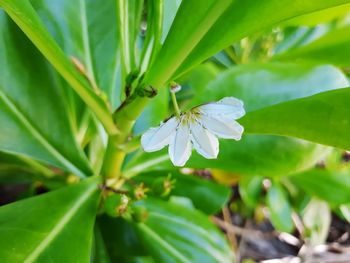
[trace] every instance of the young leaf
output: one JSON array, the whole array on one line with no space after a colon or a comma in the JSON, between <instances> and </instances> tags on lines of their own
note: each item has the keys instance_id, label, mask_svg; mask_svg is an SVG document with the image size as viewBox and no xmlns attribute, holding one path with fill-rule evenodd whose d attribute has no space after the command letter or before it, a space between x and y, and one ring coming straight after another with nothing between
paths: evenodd
<instances>
[{"instance_id":1,"label":"young leaf","mask_svg":"<svg viewBox=\"0 0 350 263\"><path fill-rule=\"evenodd\" d=\"M0 257L4 262L89 262L92 239L93 228L99 195L96 178L92 178L80 184L17 202L4 206L0 207L0 246L1 244Z\"/></svg>"},{"instance_id":2,"label":"young leaf","mask_svg":"<svg viewBox=\"0 0 350 263\"><path fill-rule=\"evenodd\" d=\"M12 21L8 19L4 13L0 10L0 49L4 52L0 52L0 67L2 71L0 78L0 124L1 128L0 145L1 150L25 155L34 159L40 160L80 176L88 175L92 173L86 158L75 140L71 124L61 94L52 77L42 57Z\"/></svg>"},{"instance_id":3,"label":"young leaf","mask_svg":"<svg viewBox=\"0 0 350 263\"><path fill-rule=\"evenodd\" d=\"M209 222L208 218L198 211L190 209L184 206L154 199L147 199L149 200L137 202L134 206L141 207L145 207L149 214L145 222L134 224L137 230L140 238L150 254L152 255L156 262L162 263L175 262L181 263L200 262L216 263L233 262L233 257L232 252L223 236L213 224Z\"/></svg>"}]
</instances>

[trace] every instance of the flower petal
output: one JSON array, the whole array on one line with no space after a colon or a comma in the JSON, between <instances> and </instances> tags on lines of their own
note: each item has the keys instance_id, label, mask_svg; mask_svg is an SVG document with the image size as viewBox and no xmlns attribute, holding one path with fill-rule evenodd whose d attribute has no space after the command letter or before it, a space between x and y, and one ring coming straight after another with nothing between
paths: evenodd
<instances>
[{"instance_id":1,"label":"flower petal","mask_svg":"<svg viewBox=\"0 0 350 263\"><path fill-rule=\"evenodd\" d=\"M170 142L169 147L169 155L170 159L175 166L183 166L191 156L192 147L190 139L190 131L189 127L186 123L182 122L178 127L175 134Z\"/></svg>"},{"instance_id":2,"label":"flower petal","mask_svg":"<svg viewBox=\"0 0 350 263\"><path fill-rule=\"evenodd\" d=\"M226 118L211 117L204 115L202 115L199 120L203 126L207 129L212 133L221 138L230 139L240 140L244 129L239 123L233 120L230 120Z\"/></svg>"},{"instance_id":3,"label":"flower petal","mask_svg":"<svg viewBox=\"0 0 350 263\"><path fill-rule=\"evenodd\" d=\"M219 152L219 144L218 140L215 135L212 134L201 125L197 122L195 122L190 125L193 146L198 153L204 157L208 159L216 159Z\"/></svg>"},{"instance_id":4,"label":"flower petal","mask_svg":"<svg viewBox=\"0 0 350 263\"><path fill-rule=\"evenodd\" d=\"M240 118L245 115L245 111L243 105L244 105L242 101L233 97L225 97L217 102L209 103L198 107L198 108L201 112L203 114L216 117L216 116L225 118L230 119L236 119Z\"/></svg>"},{"instance_id":5,"label":"flower petal","mask_svg":"<svg viewBox=\"0 0 350 263\"><path fill-rule=\"evenodd\" d=\"M163 148L167 145L168 145L172 136L176 130L176 126L177 127L179 123L178 119L175 118L177 117L174 117L163 123L158 127L154 128L150 128L147 132L142 135L141 140L141 144L145 152L152 152L157 151Z\"/></svg>"}]
</instances>

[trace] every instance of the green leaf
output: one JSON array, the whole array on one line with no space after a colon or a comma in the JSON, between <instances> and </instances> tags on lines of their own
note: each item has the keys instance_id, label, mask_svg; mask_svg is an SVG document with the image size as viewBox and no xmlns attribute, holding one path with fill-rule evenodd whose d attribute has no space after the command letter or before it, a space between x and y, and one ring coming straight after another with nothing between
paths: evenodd
<instances>
[{"instance_id":1,"label":"green leaf","mask_svg":"<svg viewBox=\"0 0 350 263\"><path fill-rule=\"evenodd\" d=\"M345 204L350 202L350 175L346 172L340 172L317 169L312 170L308 171L291 176L290 179L292 182L302 189L311 196L315 196L319 198L335 205Z\"/></svg>"},{"instance_id":2,"label":"green leaf","mask_svg":"<svg viewBox=\"0 0 350 263\"><path fill-rule=\"evenodd\" d=\"M171 190L170 195L180 196L187 197L192 201L194 206L198 209L202 211L207 214L214 214L220 211L220 210L228 200L230 195L230 190L229 188L209 180L203 179L197 176L181 174L175 171L171 173L171 180L174 180L174 188ZM162 179L166 179L168 176L168 174L164 172L151 172L153 173L140 174L132 180L139 182L144 182L147 186L151 188L156 180Z\"/></svg>"},{"instance_id":3,"label":"green leaf","mask_svg":"<svg viewBox=\"0 0 350 263\"><path fill-rule=\"evenodd\" d=\"M276 60L307 60L316 62L321 63L331 63L340 66L349 66L350 56L350 48L349 50L350 42L348 36L350 33L350 26L347 26L331 31L320 38L314 41L309 44L292 50L288 52L283 53L279 55L274 58Z\"/></svg>"},{"instance_id":4,"label":"green leaf","mask_svg":"<svg viewBox=\"0 0 350 263\"><path fill-rule=\"evenodd\" d=\"M299 26L303 25L308 26L316 26L322 23L324 23L329 22L333 20L347 15L350 10L350 4L343 4L345 5L337 6L332 8L328 8L320 11L314 12L309 14L296 17L286 21L283 25L294 26Z\"/></svg>"},{"instance_id":5,"label":"green leaf","mask_svg":"<svg viewBox=\"0 0 350 263\"><path fill-rule=\"evenodd\" d=\"M1 150L25 155L71 172L82 177L92 173L86 158L74 138L72 127L61 93L47 67L43 58L20 31L15 24L8 19L4 13L0 10L0 47L2 51L0 55L0 67L2 71L0 78L0 124L1 128L0 145Z\"/></svg>"},{"instance_id":6,"label":"green leaf","mask_svg":"<svg viewBox=\"0 0 350 263\"><path fill-rule=\"evenodd\" d=\"M143 244L156 261L160 263L164 262L168 263L173 262L184 262L188 263L193 262L233 262L233 256L231 251L223 236L214 225L210 222L206 216L199 212L177 204L161 201L154 199L137 202L135 206L144 207L148 210L149 215L145 222L135 224Z\"/></svg>"},{"instance_id":7,"label":"green leaf","mask_svg":"<svg viewBox=\"0 0 350 263\"><path fill-rule=\"evenodd\" d=\"M264 134L272 134L297 137L319 143L345 149L350 149L350 116L350 109L348 105L350 98L350 88L346 88L337 90L325 92L308 97L282 103L249 113L239 121L244 126L247 133Z\"/></svg>"},{"instance_id":8,"label":"green leaf","mask_svg":"<svg viewBox=\"0 0 350 263\"><path fill-rule=\"evenodd\" d=\"M92 239L93 228L99 195L96 177L76 185L7 205L0 208L0 243L1 247L0 256L3 262L89 262Z\"/></svg>"},{"instance_id":9,"label":"green leaf","mask_svg":"<svg viewBox=\"0 0 350 263\"><path fill-rule=\"evenodd\" d=\"M93 111L104 126L108 133L113 134L117 132L110 112L104 100L95 93L86 79L74 68L73 64L65 55L44 26L37 14L31 5L29 1L14 0L0 0L0 5L15 22L34 44L62 76L91 109Z\"/></svg>"},{"instance_id":10,"label":"green leaf","mask_svg":"<svg viewBox=\"0 0 350 263\"><path fill-rule=\"evenodd\" d=\"M218 75L216 79L210 82L208 86L195 96L191 104L193 106L210 101L215 101L227 96L233 96L241 99L244 103L245 110L248 112L290 100L310 96L324 91L348 87L349 83L346 76L336 67L329 65L322 65L318 66L313 64L307 63L256 63L254 64L240 65L225 71Z\"/></svg>"},{"instance_id":11,"label":"green leaf","mask_svg":"<svg viewBox=\"0 0 350 263\"><path fill-rule=\"evenodd\" d=\"M291 215L292 214L292 210L286 193L282 186L277 183L273 183L268 191L266 198L266 202L270 212L270 219L275 227L278 231L291 232L294 227Z\"/></svg>"},{"instance_id":12,"label":"green leaf","mask_svg":"<svg viewBox=\"0 0 350 263\"><path fill-rule=\"evenodd\" d=\"M262 190L262 184L263 178L258 176L253 177L243 176L239 181L239 190L240 196L244 202L249 208L254 209L255 209L258 203Z\"/></svg>"},{"instance_id":13,"label":"green leaf","mask_svg":"<svg viewBox=\"0 0 350 263\"><path fill-rule=\"evenodd\" d=\"M146 82L159 88L166 82L172 78L176 78L184 72L238 40L248 35L269 27L286 19L348 2L344 0L333 1L327 0L320 1L310 4L306 4L300 0L290 3L286 1L273 2L269 1L262 3L256 0L244 1L208 1L187 1L182 3L177 13L169 33L155 63L146 77ZM257 20L256 17L257 12L262 19ZM284 8L287 4L289 8ZM271 14L271 10L276 11ZM226 25L233 25L229 27Z\"/></svg>"},{"instance_id":14,"label":"green leaf","mask_svg":"<svg viewBox=\"0 0 350 263\"><path fill-rule=\"evenodd\" d=\"M104 245L107 252L107 256L110 262L129 262L132 257L146 256L147 254L139 240L134 229L132 224L122 218L112 218L105 215L97 217L97 224L99 228L102 241Z\"/></svg>"},{"instance_id":15,"label":"green leaf","mask_svg":"<svg viewBox=\"0 0 350 263\"><path fill-rule=\"evenodd\" d=\"M76 0L72 1L66 0L59 1L41 0L31 0L32 5L37 12L44 24L60 47L66 54L79 60L85 68L92 81L108 95L113 108L115 108L120 102L120 93L117 73L120 67L117 53L118 49L117 38L116 9L116 0L104 0L102 6L100 1L90 0Z\"/></svg>"}]
</instances>

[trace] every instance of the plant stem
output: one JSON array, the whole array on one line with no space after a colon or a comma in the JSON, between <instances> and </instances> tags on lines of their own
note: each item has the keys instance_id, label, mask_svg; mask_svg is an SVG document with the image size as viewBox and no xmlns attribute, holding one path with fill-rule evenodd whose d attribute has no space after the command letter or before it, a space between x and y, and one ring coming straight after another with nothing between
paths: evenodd
<instances>
[{"instance_id":1,"label":"plant stem","mask_svg":"<svg viewBox=\"0 0 350 263\"><path fill-rule=\"evenodd\" d=\"M122 165L126 155L126 151L122 150L119 146L125 143L138 116L140 115L150 99L146 97L142 97L136 96L128 100L115 112L114 117L115 122L118 127L120 127L120 133L116 135L108 137L109 139L102 169L102 174L107 178L119 178L121 175L121 171Z\"/></svg>"},{"instance_id":2,"label":"plant stem","mask_svg":"<svg viewBox=\"0 0 350 263\"><path fill-rule=\"evenodd\" d=\"M175 93L176 92L170 91L173 105L174 106L174 110L177 117L180 118L180 114L181 114L177 101Z\"/></svg>"}]
</instances>

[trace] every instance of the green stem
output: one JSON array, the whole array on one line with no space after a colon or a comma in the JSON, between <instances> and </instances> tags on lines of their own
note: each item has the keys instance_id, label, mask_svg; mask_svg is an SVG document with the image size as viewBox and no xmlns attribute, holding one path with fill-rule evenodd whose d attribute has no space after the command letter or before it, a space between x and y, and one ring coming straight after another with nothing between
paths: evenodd
<instances>
[{"instance_id":1,"label":"green stem","mask_svg":"<svg viewBox=\"0 0 350 263\"><path fill-rule=\"evenodd\" d=\"M119 178L121 175L121 168L127 152L121 149L120 145L124 144L127 139L138 116L140 115L150 99L146 97L141 97L137 96L132 99L130 99L123 104L114 115L115 122L118 127L120 127L120 133L116 135L109 137L107 148L102 169L102 173L104 177L109 178Z\"/></svg>"},{"instance_id":2,"label":"green stem","mask_svg":"<svg viewBox=\"0 0 350 263\"><path fill-rule=\"evenodd\" d=\"M176 92L170 91L173 105L174 106L174 110L177 117L180 118L181 113L178 105L175 93Z\"/></svg>"}]
</instances>

